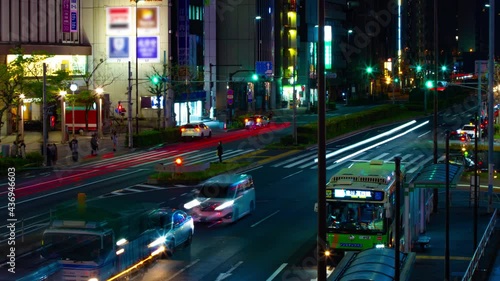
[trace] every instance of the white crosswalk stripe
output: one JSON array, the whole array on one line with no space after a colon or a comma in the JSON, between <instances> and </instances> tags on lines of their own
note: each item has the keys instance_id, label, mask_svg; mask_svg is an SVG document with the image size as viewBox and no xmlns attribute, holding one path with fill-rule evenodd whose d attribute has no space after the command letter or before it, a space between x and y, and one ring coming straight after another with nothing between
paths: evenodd
<instances>
[{"instance_id":1,"label":"white crosswalk stripe","mask_svg":"<svg viewBox=\"0 0 500 281\"><path fill-rule=\"evenodd\" d=\"M280 162L276 164L272 165L272 167L279 167L281 166L297 160L302 158L312 156L316 157L318 153L316 152L318 151L312 151L306 154L302 154L299 156L290 158L290 159L283 161ZM327 154L331 152L332 151L326 151Z\"/></svg>"}]
</instances>

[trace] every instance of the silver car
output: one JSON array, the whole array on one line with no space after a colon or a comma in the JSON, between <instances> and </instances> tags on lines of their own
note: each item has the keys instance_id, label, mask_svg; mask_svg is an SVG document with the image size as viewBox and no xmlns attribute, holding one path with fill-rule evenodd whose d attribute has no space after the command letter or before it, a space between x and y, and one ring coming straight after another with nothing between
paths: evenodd
<instances>
[{"instance_id":1,"label":"silver car","mask_svg":"<svg viewBox=\"0 0 500 281\"><path fill-rule=\"evenodd\" d=\"M155 229L156 233L160 237L148 244L148 248L165 247L166 253L170 256L175 252L175 248L183 244L187 245L191 244L194 231L194 221L192 217L182 210L177 210L169 208L160 208L153 211L149 214L149 221Z\"/></svg>"},{"instance_id":2,"label":"silver car","mask_svg":"<svg viewBox=\"0 0 500 281\"><path fill-rule=\"evenodd\" d=\"M208 137L209 139L212 135L212 132L210 128L205 124L203 122L200 122L196 123L190 123L183 125L180 127L181 131L181 137L185 138L188 137L195 138L193 137L201 138Z\"/></svg>"}]
</instances>

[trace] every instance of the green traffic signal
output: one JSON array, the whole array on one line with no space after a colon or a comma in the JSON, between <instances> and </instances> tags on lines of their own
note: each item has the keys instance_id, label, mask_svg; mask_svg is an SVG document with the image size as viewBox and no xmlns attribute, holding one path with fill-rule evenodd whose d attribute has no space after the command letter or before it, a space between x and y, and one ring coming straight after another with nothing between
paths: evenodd
<instances>
[{"instance_id":1,"label":"green traffic signal","mask_svg":"<svg viewBox=\"0 0 500 281\"><path fill-rule=\"evenodd\" d=\"M373 68L371 67L367 67L366 69L366 73L371 74L373 72Z\"/></svg>"},{"instance_id":2,"label":"green traffic signal","mask_svg":"<svg viewBox=\"0 0 500 281\"><path fill-rule=\"evenodd\" d=\"M395 83L398 83L399 82L399 78L395 77L394 80Z\"/></svg>"},{"instance_id":3,"label":"green traffic signal","mask_svg":"<svg viewBox=\"0 0 500 281\"><path fill-rule=\"evenodd\" d=\"M153 76L151 79L152 84L154 85L158 85L160 82L160 78L157 76Z\"/></svg>"},{"instance_id":4,"label":"green traffic signal","mask_svg":"<svg viewBox=\"0 0 500 281\"><path fill-rule=\"evenodd\" d=\"M427 80L425 84L428 89L433 88L433 81L431 80L428 81Z\"/></svg>"},{"instance_id":5,"label":"green traffic signal","mask_svg":"<svg viewBox=\"0 0 500 281\"><path fill-rule=\"evenodd\" d=\"M441 65L441 69L443 72L447 70L447 68L444 64L442 67Z\"/></svg>"},{"instance_id":6,"label":"green traffic signal","mask_svg":"<svg viewBox=\"0 0 500 281\"><path fill-rule=\"evenodd\" d=\"M252 80L255 81L259 80L258 79L258 75L257 74L253 74L252 76Z\"/></svg>"},{"instance_id":7,"label":"green traffic signal","mask_svg":"<svg viewBox=\"0 0 500 281\"><path fill-rule=\"evenodd\" d=\"M421 65L417 65L416 67L416 71L418 72L422 71L422 66Z\"/></svg>"}]
</instances>

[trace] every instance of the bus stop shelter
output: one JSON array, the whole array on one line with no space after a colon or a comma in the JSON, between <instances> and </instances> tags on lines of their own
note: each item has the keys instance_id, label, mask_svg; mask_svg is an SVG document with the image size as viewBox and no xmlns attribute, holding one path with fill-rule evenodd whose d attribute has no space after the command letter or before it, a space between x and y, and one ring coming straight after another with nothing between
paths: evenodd
<instances>
[{"instance_id":1,"label":"bus stop shelter","mask_svg":"<svg viewBox=\"0 0 500 281\"><path fill-rule=\"evenodd\" d=\"M391 281L396 280L395 275L395 249L391 248L375 248L359 252L346 252L345 256L336 267L333 273L328 279L330 281L349 281L353 280L360 281ZM404 281L410 280L412 270L415 262L416 254L412 252L408 253L404 253L400 252L400 276L399 280Z\"/></svg>"},{"instance_id":2,"label":"bus stop shelter","mask_svg":"<svg viewBox=\"0 0 500 281\"><path fill-rule=\"evenodd\" d=\"M409 182L410 188L446 188L446 163L439 163L425 166L420 170L416 174ZM457 183L460 179L463 172L463 165L449 163L449 174L450 188L456 188Z\"/></svg>"}]
</instances>

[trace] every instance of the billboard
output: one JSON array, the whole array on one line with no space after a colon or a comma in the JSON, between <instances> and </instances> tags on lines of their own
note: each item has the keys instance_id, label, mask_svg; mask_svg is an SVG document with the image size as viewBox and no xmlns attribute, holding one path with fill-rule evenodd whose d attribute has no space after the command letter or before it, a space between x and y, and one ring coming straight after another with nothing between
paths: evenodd
<instances>
[{"instance_id":1,"label":"billboard","mask_svg":"<svg viewBox=\"0 0 500 281\"><path fill-rule=\"evenodd\" d=\"M138 37L137 40L137 58L143 61L152 62L158 62L160 61L159 52L159 36L149 36L145 37Z\"/></svg>"},{"instance_id":2,"label":"billboard","mask_svg":"<svg viewBox=\"0 0 500 281\"><path fill-rule=\"evenodd\" d=\"M130 7L106 7L107 25L107 34L112 35L128 35L132 30L130 25L131 19Z\"/></svg>"},{"instance_id":3,"label":"billboard","mask_svg":"<svg viewBox=\"0 0 500 281\"><path fill-rule=\"evenodd\" d=\"M111 36L109 37L108 38L108 58L111 60L119 60L123 59L125 60L130 58L130 39L129 37L121 36Z\"/></svg>"},{"instance_id":4,"label":"billboard","mask_svg":"<svg viewBox=\"0 0 500 281\"><path fill-rule=\"evenodd\" d=\"M139 34L154 33L159 33L159 11L158 7L137 7L137 15L136 19L137 29Z\"/></svg>"},{"instance_id":5,"label":"billboard","mask_svg":"<svg viewBox=\"0 0 500 281\"><path fill-rule=\"evenodd\" d=\"M71 15L70 4L70 0L62 0L62 10L61 14L62 28L62 32L70 32L71 26L70 13Z\"/></svg>"}]
</instances>

